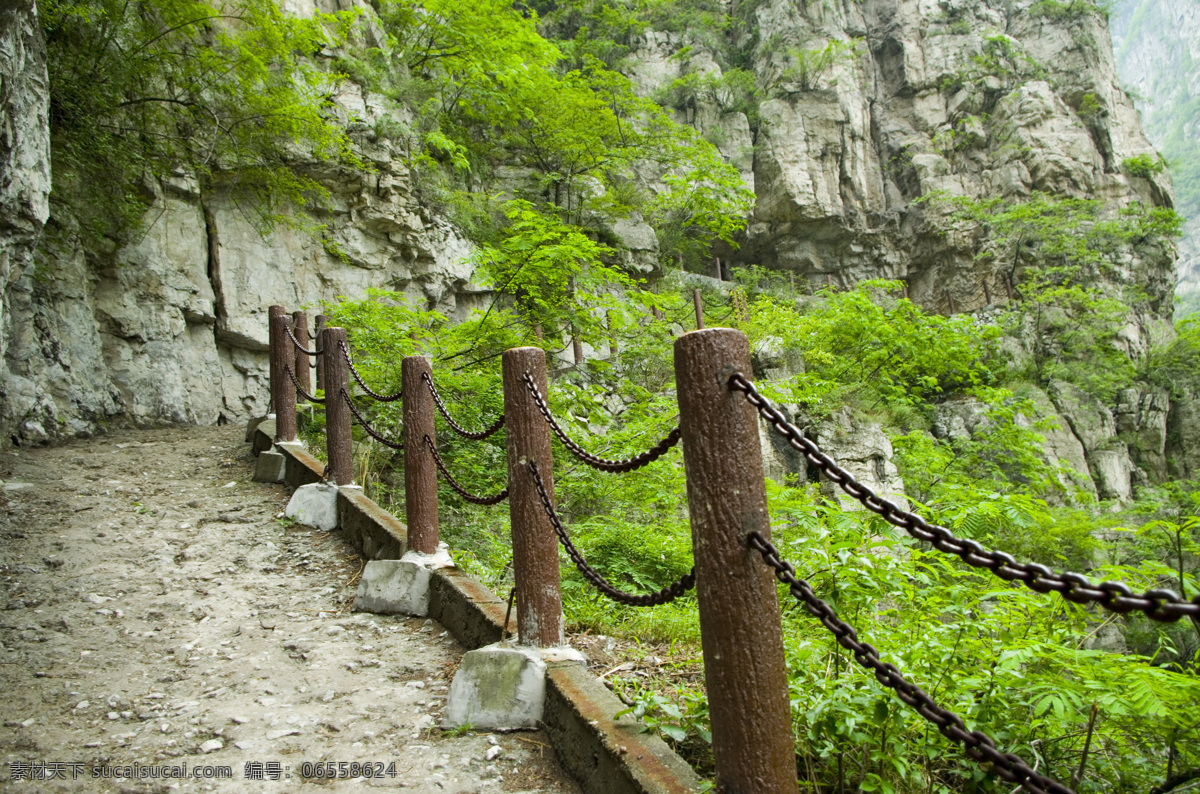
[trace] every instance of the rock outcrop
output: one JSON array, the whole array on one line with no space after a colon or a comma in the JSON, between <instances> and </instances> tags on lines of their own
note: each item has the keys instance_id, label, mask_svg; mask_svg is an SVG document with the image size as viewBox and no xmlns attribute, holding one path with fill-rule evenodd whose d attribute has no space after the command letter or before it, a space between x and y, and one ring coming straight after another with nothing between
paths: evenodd
<instances>
[{"instance_id":1,"label":"rock outcrop","mask_svg":"<svg viewBox=\"0 0 1200 794\"><path fill-rule=\"evenodd\" d=\"M1031 13L1032 0L857 0L850 2L764 0L730 8L740 23L723 46L748 53L748 67L769 95L753 113L726 110L719 101L699 100L679 115L720 147L756 192L757 203L740 252L720 252L724 258L792 270L798 278L842 286L873 277L904 278L911 298L936 311L972 311L1007 299L1007 275L975 261L977 239L934 233L917 198L934 190L975 197L1048 191L1103 198L1116 208L1135 201L1169 205L1171 184L1164 174L1133 178L1118 167L1123 158L1151 152L1131 101L1117 84L1104 16L1090 11L1068 21ZM359 172L302 162L299 169L328 188L333 199L306 219L326 226L323 237L281 226L266 236L224 195L203 195L184 174L159 185L140 238L115 251L82 251L67 218L55 218L43 234L49 187L46 75L35 9L30 5L6 10L0 23L1 114L0 165L2 321L0 325L0 437L22 443L96 432L109 423L219 422L264 412L266 401L266 309L273 303L316 311L322 301L362 296L370 286L400 290L421 306L459 317L489 298L471 279L470 245L449 223L418 202L405 152L375 121L403 118L405 110L350 84L337 99L366 168ZM720 76L724 54L683 34L649 31L634 50L628 71L647 95L688 71ZM1151 440L1162 424L1168 440L1183 410L1139 397L1136 410L1107 405L1134 478L1170 469L1171 442ZM1173 277L1170 256L1130 249L1115 278L1135 284L1150 297L1151 314L1134 324L1134 337L1168 310ZM616 221L607 228L630 268L653 274L659 253L651 228L635 218ZM812 53L833 47L827 64L805 71L797 65ZM297 0L287 9L307 14L309 3Z\"/></svg>"},{"instance_id":2,"label":"rock outcrop","mask_svg":"<svg viewBox=\"0 0 1200 794\"><path fill-rule=\"evenodd\" d=\"M866 0L838 3L809 0L766 0L733 5L736 21L731 39L714 48L711 37L649 32L629 59L639 89L650 95L689 71L720 77L722 63L744 63L767 93L752 126L741 112L723 112L719 97L695 100L678 115L721 144L723 153L754 152L748 182L757 193L757 204L740 250L726 253L735 262L787 269L816 283L848 286L868 278L905 279L911 298L932 310L951 313L976 310L1011 297L1010 273L976 259L979 241L971 235L942 234L929 223L922 196L1023 198L1034 192L1103 199L1114 209L1139 201L1151 206L1171 206L1171 182L1165 172L1139 176L1121 172L1123 159L1155 153L1141 129L1136 109L1117 78L1105 14L1086 3L1072 4L1072 14L1047 13L1036 0ZM1159 325L1170 313L1174 275L1171 252L1130 250L1113 278L1144 289L1154 310L1138 326Z\"/></svg>"},{"instance_id":3,"label":"rock outcrop","mask_svg":"<svg viewBox=\"0 0 1200 794\"><path fill-rule=\"evenodd\" d=\"M12 345L12 334L19 321L14 319L14 301L20 302L22 296L13 294L13 284L29 283L34 275L34 248L49 214L50 173L49 100L45 49L34 1L6 3L0 8L0 355L7 356ZM19 407L38 400L41 385L15 375L5 366L0 368L0 422L6 430L30 421L29 433L45 437L47 431L27 419L26 411Z\"/></svg>"},{"instance_id":4,"label":"rock outcrop","mask_svg":"<svg viewBox=\"0 0 1200 794\"><path fill-rule=\"evenodd\" d=\"M398 110L352 90L338 99L360 120L350 127L360 155L370 166L357 171L303 163L298 168L327 187L333 199L308 221L324 223L327 233L321 237L302 227L281 225L265 236L251 215L220 194L201 196L196 183L182 175L158 186L138 237L114 252L83 251L68 217L53 219L45 230L50 184L45 59L34 9L5 11L0 49L5 134L0 199L4 209L0 261L4 287L0 423L13 443L35 443L58 437L91 435L112 422L151 425L169 423L211 424L264 413L267 405L267 308L274 303L318 313L323 301L363 297L372 286L403 292L417 306L460 317L474 307L484 293L471 285L470 245L447 223L419 205L410 188L406 154L391 140L375 135L372 120Z\"/></svg>"}]
</instances>

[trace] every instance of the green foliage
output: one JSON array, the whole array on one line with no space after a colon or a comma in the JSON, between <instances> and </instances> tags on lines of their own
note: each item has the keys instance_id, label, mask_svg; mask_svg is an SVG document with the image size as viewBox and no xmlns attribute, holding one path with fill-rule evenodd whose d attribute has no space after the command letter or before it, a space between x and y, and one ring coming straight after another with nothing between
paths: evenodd
<instances>
[{"instance_id":1,"label":"green foliage","mask_svg":"<svg viewBox=\"0 0 1200 794\"><path fill-rule=\"evenodd\" d=\"M771 489L769 493L777 545L817 591L910 679L1001 745L1057 776L1078 767L1090 705L1096 702L1100 715L1093 740L1108 751L1088 764L1079 791L1143 790L1162 778L1152 754L1175 736L1195 730L1188 703L1200 693L1198 680L1147 665L1143 659L1080 649L1086 629L1082 614L1057 602L959 567L944 555L925 552L893 536L890 529L833 508L808 489ZM940 737L860 668L803 609L785 610L785 638L802 780L831 789L907 791L1009 791L991 773L963 762L960 749ZM1045 507L1010 500L996 504L989 521L956 521L963 535L996 523L1022 523ZM933 514L951 524L953 516Z\"/></svg>"},{"instance_id":2,"label":"green foliage","mask_svg":"<svg viewBox=\"0 0 1200 794\"><path fill-rule=\"evenodd\" d=\"M921 200L932 208L931 219L945 228L983 233L976 260L990 262L1012 276L1022 301L1006 316L1006 331L1017 338L1030 338L1033 356L1028 376L1043 385L1056 378L1068 380L1106 401L1112 398L1118 385L1129 381L1134 365L1114 341L1130 310L1127 301L1137 295L1110 295L1094 285L1103 280L1116 281L1116 259L1131 246L1168 248L1179 234L1181 219L1173 210L1136 204L1113 213L1097 200L1055 197L1037 192L1027 200L950 198L930 194Z\"/></svg>"},{"instance_id":3,"label":"green foliage","mask_svg":"<svg viewBox=\"0 0 1200 794\"><path fill-rule=\"evenodd\" d=\"M1082 20L1096 13L1106 17L1111 5L1107 3L1097 3L1092 0L1039 0L1028 9L1030 16L1047 18L1058 22Z\"/></svg>"},{"instance_id":4,"label":"green foliage","mask_svg":"<svg viewBox=\"0 0 1200 794\"><path fill-rule=\"evenodd\" d=\"M1153 657L1088 650L1102 613L1018 587L908 540L872 515L843 508L816 486L766 484L775 542L804 578L904 674L1001 746L1062 780L1079 767L1091 706L1099 713L1079 792L1144 791L1161 782L1168 745L1180 766L1200 764L1194 710L1200 684L1187 669L1194 650L1187 635L1133 623ZM712 323L734 322L749 334L758 369L795 355L806 371L793 379L760 381L762 389L806 417L819 417L851 404L905 430L894 442L908 490L923 515L985 545L1055 567L1089 571L1102 556L1117 567L1099 571L1144 587L1169 586L1197 593L1195 498L1181 493L1142 514L1097 516L1089 507L1053 507L1038 493L1059 490L1059 474L1043 462L1033 403L999 384L1005 369L990 349L999 331L966 319L927 316L884 281L801 299L757 269L737 273L747 308L733 310L725 293L705 296ZM1012 787L973 762L855 664L826 631L781 590L792 716L801 777L813 790L1009 792ZM647 448L677 422L670 348L673 322L686 322L691 292L664 284L650 299L666 317L657 323L635 302L605 304L608 356L555 373L548 396L553 412L575 441L605 458L625 457ZM651 593L683 574L692 564L683 468L675 452L627 477L611 477L560 459L555 479L559 513L588 561L621 589ZM331 321L349 326L363 373L381 389L395 386L399 356L418 349L435 357L435 379L462 423L480 428L501 410L496 354L518 343L559 344L550 332L541 343L527 337L517 303L478 313L461 327L409 307L395 293L374 293L369 300L330 307ZM613 609L563 557L563 599L568 628L699 648L695 596L653 609ZM703 772L711 772L706 700L693 672L669 684L663 679L613 685L645 727L667 739ZM503 594L511 584L507 510L472 508L442 489L442 529L460 563ZM532 248L558 249L580 280L598 259L576 256L585 246L572 229L515 204L509 257L529 256ZM466 445L445 433L438 444L455 477L480 494L497 490L505 464L502 441ZM980 406L980 421L968 438L935 439L928 433L933 403L966 397ZM375 457L375 495L400 476L398 457ZM1200 371L1181 347L1175 367ZM1123 538L1117 546L1097 540L1097 530ZM1180 338L1191 340L1193 326L1181 323ZM391 408L374 407L385 426ZM541 258L526 267L551 267Z\"/></svg>"},{"instance_id":5,"label":"green foliage","mask_svg":"<svg viewBox=\"0 0 1200 794\"><path fill-rule=\"evenodd\" d=\"M483 247L476 256L480 268L499 294L513 296L517 310L529 329L541 324L545 331L551 333L569 330L589 340L605 330L593 310L598 307L615 304L606 291L623 287L634 290L634 284L623 272L603 264L602 258L612 250L593 241L579 229L562 223L556 216L539 213L530 202L515 200L505 204L505 214L510 222L497 245Z\"/></svg>"},{"instance_id":6,"label":"green foliage","mask_svg":"<svg viewBox=\"0 0 1200 794\"><path fill-rule=\"evenodd\" d=\"M953 391L970 389L987 383L993 376L983 358L986 340L994 337L994 329L978 328L969 318L928 315L908 300L891 296L899 289L899 283L871 280L845 292L825 292L800 315L788 304L763 295L754 301L750 321L743 326L753 343L771 338L774 344L796 351L804 362L804 375L788 382L770 384L778 396L800 404L813 416L825 416L846 403L867 410L887 409L901 415Z\"/></svg>"},{"instance_id":7,"label":"green foliage","mask_svg":"<svg viewBox=\"0 0 1200 794\"><path fill-rule=\"evenodd\" d=\"M53 0L38 7L47 42L51 105L50 118L55 205L68 208L94 245L103 238L120 240L136 229L154 194L153 182L182 176L198 180L202 193L219 187L252 208L265 229L290 219L286 207L324 198L325 188L289 168L289 151L299 146L318 160L356 163L342 127L328 118L337 74L321 72L308 56L343 40L354 14L318 14L303 20L285 14L273 0L241 0L215 5L199 0Z\"/></svg>"},{"instance_id":8,"label":"green foliage","mask_svg":"<svg viewBox=\"0 0 1200 794\"><path fill-rule=\"evenodd\" d=\"M1126 158L1121 162L1121 171L1127 175L1147 178L1163 173L1166 167L1161 158L1150 154L1142 154L1134 157Z\"/></svg>"},{"instance_id":9,"label":"green foliage","mask_svg":"<svg viewBox=\"0 0 1200 794\"><path fill-rule=\"evenodd\" d=\"M1176 337L1168 344L1154 348L1144 363L1140 374L1153 384L1168 388L1177 400L1190 393L1200 393L1200 316L1193 315L1177 321L1175 325Z\"/></svg>"},{"instance_id":10,"label":"green foliage","mask_svg":"<svg viewBox=\"0 0 1200 794\"><path fill-rule=\"evenodd\" d=\"M837 84L835 73L841 69L852 68L856 65L862 50L863 39L840 40L831 38L823 47L805 48L788 48L784 54L786 65L769 87L767 93L778 98L794 91L809 91L831 87Z\"/></svg>"},{"instance_id":11,"label":"green foliage","mask_svg":"<svg viewBox=\"0 0 1200 794\"><path fill-rule=\"evenodd\" d=\"M450 210L468 226L489 232L483 241L498 246L506 221L474 195L499 167L529 175L515 196L524 202L522 218L533 212L557 216L557 222L584 228L641 209L674 246L663 254L706 249L715 239L729 240L744 224L753 196L713 146L691 129L678 124L655 103L636 94L627 78L609 68L599 55L564 42L565 51L538 32L537 17L500 2L384 0L379 12L389 36L388 46L369 55L357 70L372 77L371 87L419 108L411 133L418 193L427 204ZM627 36L637 26L613 9L580 6L577 33L586 37L586 21L598 17L617 27L628 22ZM656 173L667 189L653 196L638 187L647 171Z\"/></svg>"}]
</instances>

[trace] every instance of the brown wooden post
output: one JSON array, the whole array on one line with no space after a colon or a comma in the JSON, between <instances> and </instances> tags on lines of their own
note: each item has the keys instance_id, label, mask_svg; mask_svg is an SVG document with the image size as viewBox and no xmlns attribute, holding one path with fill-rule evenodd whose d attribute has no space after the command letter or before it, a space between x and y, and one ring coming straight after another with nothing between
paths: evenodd
<instances>
[{"instance_id":1,"label":"brown wooden post","mask_svg":"<svg viewBox=\"0 0 1200 794\"><path fill-rule=\"evenodd\" d=\"M327 477L338 485L349 485L353 483L353 469L351 423L351 416L342 394L349 395L349 369L339 343L348 343L345 328L335 327L326 327L318 341L321 348L326 351L324 355L326 437L328 466Z\"/></svg>"},{"instance_id":2,"label":"brown wooden post","mask_svg":"<svg viewBox=\"0 0 1200 794\"><path fill-rule=\"evenodd\" d=\"M305 353L295 349L294 364L294 372L301 388L308 393L312 392L310 371L311 367L311 358ZM302 311L296 311L292 313L293 327L293 334L300 346L307 349L311 347L306 313ZM297 392L297 403L303 399Z\"/></svg>"},{"instance_id":3,"label":"brown wooden post","mask_svg":"<svg viewBox=\"0 0 1200 794\"><path fill-rule=\"evenodd\" d=\"M268 343L269 365L269 400L268 413L275 413L275 393L277 381L284 374L277 370L277 363L274 356L276 330L274 322L275 317L287 315L284 307L279 305L271 305L268 310Z\"/></svg>"},{"instance_id":4,"label":"brown wooden post","mask_svg":"<svg viewBox=\"0 0 1200 794\"><path fill-rule=\"evenodd\" d=\"M719 280L724 280L723 277L721 265L721 261L719 257L714 256L714 262L716 274L716 278Z\"/></svg>"},{"instance_id":5,"label":"brown wooden post","mask_svg":"<svg viewBox=\"0 0 1200 794\"><path fill-rule=\"evenodd\" d=\"M325 354L316 356L315 365L316 388L320 390L325 390ZM321 342L322 336L322 332L327 324L327 319L325 315L320 314L315 317L314 349L319 350L323 350Z\"/></svg>"},{"instance_id":6,"label":"brown wooden post","mask_svg":"<svg viewBox=\"0 0 1200 794\"><path fill-rule=\"evenodd\" d=\"M703 304L701 291L698 289L693 289L693 298L697 329L697 330L704 329Z\"/></svg>"},{"instance_id":7,"label":"brown wooden post","mask_svg":"<svg viewBox=\"0 0 1200 794\"><path fill-rule=\"evenodd\" d=\"M524 347L507 350L503 355L502 362L509 481L509 500L519 643L543 648L564 643L557 540L527 466L528 461L536 462L545 487L553 503L553 461L549 428L536 406L523 377L528 371L543 396L548 394L545 352L539 348Z\"/></svg>"},{"instance_id":8,"label":"brown wooden post","mask_svg":"<svg viewBox=\"0 0 1200 794\"><path fill-rule=\"evenodd\" d=\"M747 336L736 330L715 328L685 334L675 341L675 366L690 519L692 528L700 627L716 769L716 791L729 792L793 793L798 791L793 737L776 584L771 571L745 539L754 530L769 538L770 532L756 412L740 393L728 387L731 372L752 373Z\"/></svg>"},{"instance_id":9,"label":"brown wooden post","mask_svg":"<svg viewBox=\"0 0 1200 794\"><path fill-rule=\"evenodd\" d=\"M902 293L905 300L909 300L909 292L908 285L907 281L902 281Z\"/></svg>"},{"instance_id":10,"label":"brown wooden post","mask_svg":"<svg viewBox=\"0 0 1200 794\"><path fill-rule=\"evenodd\" d=\"M273 392L273 401L275 406L276 424L275 440L285 442L295 441L297 434L296 407L296 391L292 380L286 372L294 367L293 345L286 333L292 318L282 314L272 318L272 326L274 330L270 355L277 375Z\"/></svg>"},{"instance_id":11,"label":"brown wooden post","mask_svg":"<svg viewBox=\"0 0 1200 794\"><path fill-rule=\"evenodd\" d=\"M437 473L434 461L425 440L426 435L436 446L435 408L428 383L422 378L423 374L432 377L431 360L424 356L407 356L402 362L404 467L405 471L405 506L409 549L426 554L437 553L439 539Z\"/></svg>"}]
</instances>

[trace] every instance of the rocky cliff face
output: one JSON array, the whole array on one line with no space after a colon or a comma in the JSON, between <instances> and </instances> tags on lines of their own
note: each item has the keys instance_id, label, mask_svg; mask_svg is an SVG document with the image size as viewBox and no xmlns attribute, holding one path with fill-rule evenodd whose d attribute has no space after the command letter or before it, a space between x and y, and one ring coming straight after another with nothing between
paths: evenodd
<instances>
[{"instance_id":1,"label":"rocky cliff face","mask_svg":"<svg viewBox=\"0 0 1200 794\"><path fill-rule=\"evenodd\" d=\"M50 172L48 119L49 101L44 47L34 2L7 3L0 7L0 291L0 355L6 355L13 348L14 304L21 301L22 284L30 283L33 269L35 246L49 213ZM5 367L0 367L0 388L5 409L24 384L14 381ZM5 426L10 427L20 418L9 408L3 417Z\"/></svg>"},{"instance_id":2,"label":"rocky cliff face","mask_svg":"<svg viewBox=\"0 0 1200 794\"><path fill-rule=\"evenodd\" d=\"M768 94L753 125L740 113L723 113L719 93L680 112L733 158L753 153L745 175L758 194L754 216L741 250L728 254L733 260L792 270L818 284L849 285L868 278L905 279L913 300L942 312L972 311L1007 297L1007 273L976 262L977 239L938 236L925 222L923 210L914 200L935 190L950 196L1022 198L1034 191L1102 199L1117 207L1140 201L1153 206L1170 206L1171 186L1167 175L1133 176L1120 172L1122 160L1155 151L1142 133L1137 112L1117 78L1104 15L1085 0L1067 4L1079 11L1068 14L1038 12L1048 4L1034 0L763 0L734 4L739 32L722 49L685 34L648 34L631 59L631 69L643 91L649 94L693 70L718 77L733 52L749 53L748 66ZM1169 254L1131 251L1118 278L1147 288L1160 314L1168 313L1174 276Z\"/></svg>"},{"instance_id":3,"label":"rocky cliff face","mask_svg":"<svg viewBox=\"0 0 1200 794\"><path fill-rule=\"evenodd\" d=\"M756 113L728 112L719 101L698 100L680 114L718 144L757 192L757 206L741 250L726 257L788 269L815 282L842 285L873 277L905 278L912 298L937 311L971 311L1005 299L1005 275L974 262L976 240L938 236L913 200L933 189L966 196L1025 196L1036 190L1099 197L1119 206L1132 202L1169 203L1170 183L1164 174L1135 179L1119 171L1122 158L1150 152L1131 102L1117 85L1104 17L1090 12L1067 21L1030 14L1031 0L764 0L731 9L744 23L735 39L720 46L742 51L768 96ZM5 264L4 290L2 430L18 443L95 432L109 421L214 423L266 410L266 311L269 304L316 308L321 300L361 296L368 287L390 287L451 315L468 311L487 297L471 283L468 242L415 200L403 151L375 132L374 119L403 115L404 110L350 88L339 100L371 173L301 166L332 191L333 203L314 217L331 231L325 242L285 227L264 238L244 214L220 196L201 196L185 176L154 187L157 196L140 239L116 251L84 253L75 242L68 218L51 221L34 259L33 243L46 216L48 181L45 82L32 7L3 19L4 139ZM650 31L638 43L628 71L648 94L690 70L719 75L723 52L695 44L682 34ZM1121 276L1168 305L1173 276L1170 258L1130 251ZM654 251L654 238L627 234L635 263ZM834 58L805 71L796 62L833 43ZM831 439L847 434L843 427L824 428ZM873 451L863 465L882 466Z\"/></svg>"},{"instance_id":4,"label":"rocky cliff face","mask_svg":"<svg viewBox=\"0 0 1200 794\"><path fill-rule=\"evenodd\" d=\"M313 219L328 226L326 237L282 226L265 237L246 212L220 195L200 197L195 184L183 175L159 186L138 238L114 251L84 251L68 218L53 218L43 232L50 185L45 62L33 6L5 13L2 43L4 135L0 151L6 158L0 190L5 228L0 253L4 291L0 420L7 442L24 443L97 432L109 422L211 424L264 413L268 399L266 311L271 303L318 312L321 301L363 295L369 287L391 288L452 316L468 311L477 292L470 285L469 246L448 224L419 207L410 189L403 151L372 133L374 117L399 112L350 91L338 99L348 115L357 119L352 129L360 154L374 169L356 172L303 163L299 167L328 188L334 199Z\"/></svg>"},{"instance_id":5,"label":"rocky cliff face","mask_svg":"<svg viewBox=\"0 0 1200 794\"><path fill-rule=\"evenodd\" d=\"M857 0L761 0L734 4L735 32L729 42L692 34L651 32L636 48L629 68L642 91L650 96L693 71L719 79L724 69L748 68L767 92L755 119L726 110L719 90L680 109L680 119L692 123L736 161L758 198L741 250L725 252L727 259L793 271L816 285L848 286L869 278L902 279L912 300L941 313L981 312L1009 300L1019 275L1002 262L978 260L979 240L971 235L939 234L921 196L1023 199L1038 193L1103 200L1112 211L1140 202L1146 206L1173 207L1171 179L1166 172L1132 173L1125 161L1156 154L1141 128L1138 112L1117 76L1106 16L1088 0ZM1109 406L1067 384L1028 391L1040 414L1058 425L1047 433L1046 460L1075 471L1067 481L1101 498L1128 500L1137 486L1195 469L1188 445L1172 444L1191 402L1172 404L1162 389L1128 390ZM1142 287L1151 299L1148 312L1132 316L1123 337L1131 354L1168 334L1175 276L1173 251L1132 246L1120 256L1114 277L1121 285ZM842 428L820 432L830 449L869 447L876 461L891 457L883 444L870 442L871 428L844 419ZM973 433L981 407L970 403L946 403L933 431L946 437ZM884 472L870 479L885 490L896 490Z\"/></svg>"}]
</instances>

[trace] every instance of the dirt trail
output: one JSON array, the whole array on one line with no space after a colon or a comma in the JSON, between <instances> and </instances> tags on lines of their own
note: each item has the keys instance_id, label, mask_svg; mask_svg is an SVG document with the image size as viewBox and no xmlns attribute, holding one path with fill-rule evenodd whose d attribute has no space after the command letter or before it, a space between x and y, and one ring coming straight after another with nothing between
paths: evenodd
<instances>
[{"instance_id":1,"label":"dirt trail","mask_svg":"<svg viewBox=\"0 0 1200 794\"><path fill-rule=\"evenodd\" d=\"M241 428L227 427L124 432L50 448L13 450L0 455L0 608L0 718L0 786L17 791L280 791L404 787L427 792L574 792L541 734L445 736L434 728L462 649L440 625L426 620L350 613L360 561L339 535L315 531L278 520L288 497L284 487L250 483L251 463ZM147 767L231 767L231 780L108 779L92 775L132 764ZM340 774L361 774L363 761L383 777L331 780L302 778L302 764L345 761Z\"/></svg>"}]
</instances>

